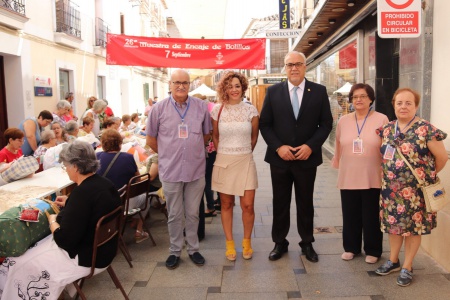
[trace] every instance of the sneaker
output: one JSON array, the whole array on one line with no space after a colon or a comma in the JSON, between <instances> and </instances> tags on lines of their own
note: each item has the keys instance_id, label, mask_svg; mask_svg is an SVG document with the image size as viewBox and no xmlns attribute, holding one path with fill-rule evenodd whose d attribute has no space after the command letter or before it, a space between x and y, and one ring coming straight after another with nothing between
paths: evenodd
<instances>
[{"instance_id":1,"label":"sneaker","mask_svg":"<svg viewBox=\"0 0 450 300\"><path fill-rule=\"evenodd\" d=\"M387 275L395 271L399 271L401 269L400 266L400 261L393 263L393 262L389 260L377 269L375 271L376 274L381 275Z\"/></svg>"},{"instance_id":2,"label":"sneaker","mask_svg":"<svg viewBox=\"0 0 450 300\"><path fill-rule=\"evenodd\" d=\"M149 234L147 232L141 231L143 232L136 230L135 238L135 242L138 243L140 243L148 239L149 239Z\"/></svg>"},{"instance_id":3,"label":"sneaker","mask_svg":"<svg viewBox=\"0 0 450 300\"><path fill-rule=\"evenodd\" d=\"M404 268L402 268L400 272L400 274L397 278L397 285L404 287L408 286L411 284L413 277L413 270L409 271L408 269Z\"/></svg>"}]
</instances>

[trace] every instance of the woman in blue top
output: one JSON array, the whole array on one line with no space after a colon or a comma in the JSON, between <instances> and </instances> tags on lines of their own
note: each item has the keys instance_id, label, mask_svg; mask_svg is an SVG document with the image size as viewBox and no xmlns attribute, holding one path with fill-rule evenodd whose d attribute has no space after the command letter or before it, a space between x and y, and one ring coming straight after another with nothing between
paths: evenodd
<instances>
[{"instance_id":1,"label":"woman in blue top","mask_svg":"<svg viewBox=\"0 0 450 300\"><path fill-rule=\"evenodd\" d=\"M34 152L40 144L40 139L41 141L40 135L44 128L50 124L53 120L52 113L46 110L40 112L37 118L32 117L25 120L19 125L19 129L20 129L24 132L25 136L24 142L21 148L24 156L33 155Z\"/></svg>"}]
</instances>

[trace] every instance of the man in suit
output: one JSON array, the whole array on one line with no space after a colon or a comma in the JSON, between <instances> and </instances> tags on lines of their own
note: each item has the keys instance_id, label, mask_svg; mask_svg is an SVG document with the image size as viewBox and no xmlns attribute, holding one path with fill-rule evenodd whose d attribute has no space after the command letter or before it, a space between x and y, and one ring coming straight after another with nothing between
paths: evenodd
<instances>
[{"instance_id":1,"label":"man in suit","mask_svg":"<svg viewBox=\"0 0 450 300\"><path fill-rule=\"evenodd\" d=\"M288 251L289 243L286 239L290 225L290 207L293 184L295 188L295 194L297 218L297 228L301 239L300 246L307 259L312 262L318 262L318 256L312 245L314 241L313 230L313 219L314 215L313 198L314 185L317 168L322 162L322 155L321 148L332 128L333 120L327 93L324 86L305 80L306 64L306 59L303 53L293 51L286 54L284 61L288 80L268 87L260 117L260 128L262 135L268 146L265 161L270 164L273 193L273 215L272 236L275 246L269 256L269 260L277 260Z\"/></svg>"}]
</instances>

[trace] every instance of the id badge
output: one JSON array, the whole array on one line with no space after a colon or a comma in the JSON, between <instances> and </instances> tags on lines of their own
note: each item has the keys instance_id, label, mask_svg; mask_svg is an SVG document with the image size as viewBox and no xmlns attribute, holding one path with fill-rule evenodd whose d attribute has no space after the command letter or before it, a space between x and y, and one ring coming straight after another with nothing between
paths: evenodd
<instances>
[{"instance_id":1,"label":"id badge","mask_svg":"<svg viewBox=\"0 0 450 300\"><path fill-rule=\"evenodd\" d=\"M353 140L353 153L356 154L362 154L363 152L363 141L360 139L358 138Z\"/></svg>"},{"instance_id":2,"label":"id badge","mask_svg":"<svg viewBox=\"0 0 450 300\"><path fill-rule=\"evenodd\" d=\"M178 134L179 138L184 138L182 139L188 138L188 125L186 124L179 124L178 128L179 130L178 129Z\"/></svg>"},{"instance_id":3,"label":"id badge","mask_svg":"<svg viewBox=\"0 0 450 300\"><path fill-rule=\"evenodd\" d=\"M394 156L396 150L393 146L389 145L387 145L386 148L385 152L383 156L383 159L391 160L395 157Z\"/></svg>"}]
</instances>

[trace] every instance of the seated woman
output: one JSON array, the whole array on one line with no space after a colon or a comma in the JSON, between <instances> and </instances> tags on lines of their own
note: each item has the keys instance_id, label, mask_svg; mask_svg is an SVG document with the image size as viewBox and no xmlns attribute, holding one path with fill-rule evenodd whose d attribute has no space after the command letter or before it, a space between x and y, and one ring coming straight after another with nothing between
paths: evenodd
<instances>
[{"instance_id":1,"label":"seated woman","mask_svg":"<svg viewBox=\"0 0 450 300\"><path fill-rule=\"evenodd\" d=\"M78 137L79 127L76 121L72 120L71 120L67 122L64 128L66 135L67 140L69 143L72 142Z\"/></svg>"},{"instance_id":2,"label":"seated woman","mask_svg":"<svg viewBox=\"0 0 450 300\"><path fill-rule=\"evenodd\" d=\"M120 132L127 131L129 131L129 127L132 122L131 117L130 115L126 114L122 116L122 121L121 125L119 129Z\"/></svg>"},{"instance_id":3,"label":"seated woman","mask_svg":"<svg viewBox=\"0 0 450 300\"><path fill-rule=\"evenodd\" d=\"M42 163L43 165L43 157L47 150L52 147L56 146L56 137L54 131L50 130L44 130L41 134L41 142L42 144L38 147L34 153L34 157L38 159L41 165Z\"/></svg>"},{"instance_id":4,"label":"seated woman","mask_svg":"<svg viewBox=\"0 0 450 300\"><path fill-rule=\"evenodd\" d=\"M92 131L94 124L94 119L88 116L82 119L82 128L79 129L78 135L79 137L88 135L89 134L93 134Z\"/></svg>"},{"instance_id":5,"label":"seated woman","mask_svg":"<svg viewBox=\"0 0 450 300\"><path fill-rule=\"evenodd\" d=\"M140 131L138 127L140 118L138 114L137 113L133 113L132 115L131 113L131 122L128 126L128 130L134 131L135 133Z\"/></svg>"},{"instance_id":6,"label":"seated woman","mask_svg":"<svg viewBox=\"0 0 450 300\"><path fill-rule=\"evenodd\" d=\"M51 126L51 130L53 130L55 134L56 140L56 145L58 145L67 142L63 128L59 122L52 122Z\"/></svg>"},{"instance_id":7,"label":"seated woman","mask_svg":"<svg viewBox=\"0 0 450 300\"><path fill-rule=\"evenodd\" d=\"M0 267L0 299L18 299L21 294L23 299L57 299L66 285L90 273L92 258L95 228L98 220L121 205L120 197L116 189L110 181L96 174L99 164L91 145L80 141L74 141L60 152L60 162L64 165L70 179L78 185L69 196L57 196L56 202L62 209L58 215L53 214L48 216L51 234L39 242L20 257L7 257ZM110 265L117 252L117 236L98 249L97 258L95 267L100 271Z\"/></svg>"},{"instance_id":8,"label":"seated woman","mask_svg":"<svg viewBox=\"0 0 450 300\"><path fill-rule=\"evenodd\" d=\"M12 127L5 130L4 135L6 142L7 140L7 144L0 152L0 164L9 163L17 159L23 155L21 148L24 141L24 133L19 128Z\"/></svg>"},{"instance_id":9,"label":"seated woman","mask_svg":"<svg viewBox=\"0 0 450 300\"><path fill-rule=\"evenodd\" d=\"M132 154L120 152L122 144L122 138L119 132L113 129L106 129L103 133L101 139L102 148L104 152L99 152L96 154L101 166L97 173L98 174L111 180L116 188L119 189L128 184L129 180L133 177L139 175L138 168ZM135 216L137 224L135 236L136 242L137 244L149 238L149 234L143 231L143 224L141 219L137 215ZM129 209L138 208L138 207L143 208L147 200L144 194L130 199ZM148 204L146 210L142 211L144 217L147 213L149 208ZM117 156L116 160L113 163L114 156ZM110 165L109 171L107 173L106 171Z\"/></svg>"}]
</instances>

